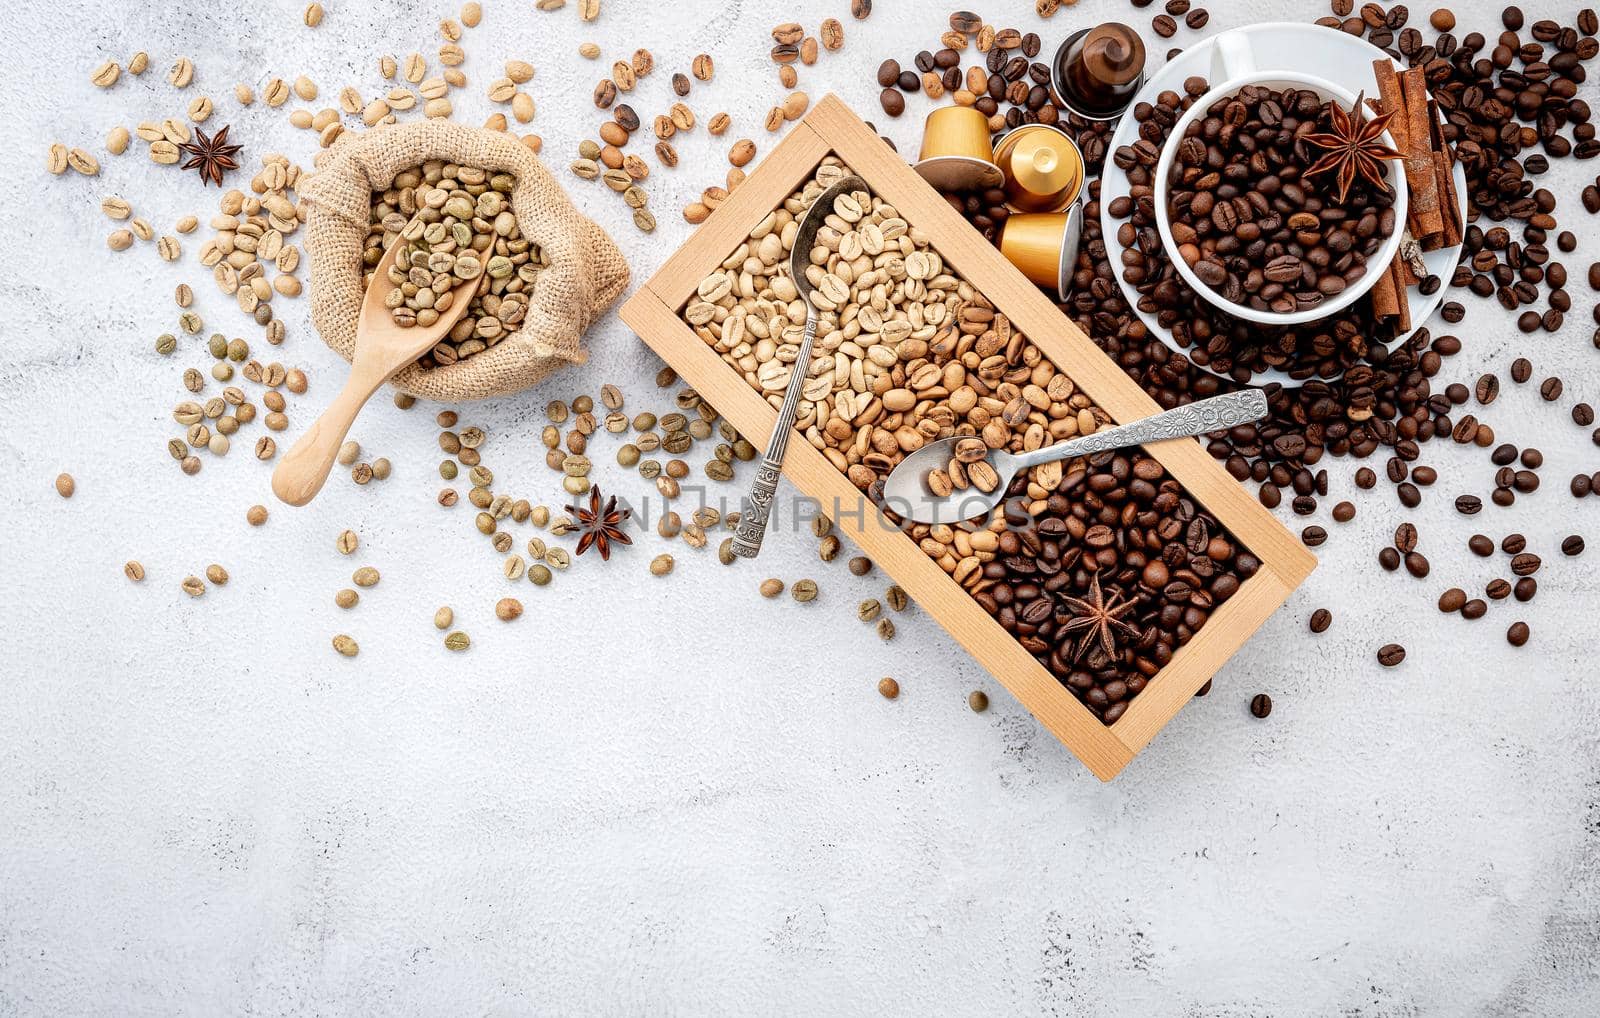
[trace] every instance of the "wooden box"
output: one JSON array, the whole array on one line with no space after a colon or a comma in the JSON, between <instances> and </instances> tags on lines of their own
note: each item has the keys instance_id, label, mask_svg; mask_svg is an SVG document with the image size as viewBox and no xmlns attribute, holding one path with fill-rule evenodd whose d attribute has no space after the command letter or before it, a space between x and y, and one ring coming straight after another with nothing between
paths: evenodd
<instances>
[{"instance_id":1,"label":"wooden box","mask_svg":"<svg viewBox=\"0 0 1600 1018\"><path fill-rule=\"evenodd\" d=\"M829 152L841 158L910 222L927 233L942 257L1000 309L1118 423L1159 412L1158 405L852 112L831 94L821 101L621 310L622 319L758 448L766 444L777 415L772 406L678 317L702 280L745 240L750 230L805 181ZM1179 440L1148 448L1170 473L1262 562L1260 570L1214 612L1207 623L1109 727L1087 709L906 535L877 521L844 515L838 525L1102 781L1118 774L1215 673L1314 568L1315 559L1291 533L1224 471L1196 440ZM783 472L799 490L825 506L864 504L863 493L800 435L789 443ZM775 527L769 541L785 540L789 534Z\"/></svg>"}]
</instances>

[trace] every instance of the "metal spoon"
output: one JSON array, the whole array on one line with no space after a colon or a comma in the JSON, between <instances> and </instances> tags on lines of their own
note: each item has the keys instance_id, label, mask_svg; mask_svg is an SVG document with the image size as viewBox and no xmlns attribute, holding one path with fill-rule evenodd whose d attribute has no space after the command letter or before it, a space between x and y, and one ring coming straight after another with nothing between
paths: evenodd
<instances>
[{"instance_id":1,"label":"metal spoon","mask_svg":"<svg viewBox=\"0 0 1600 1018\"><path fill-rule=\"evenodd\" d=\"M749 495L743 502L739 524L731 546L733 553L746 558L757 557L763 541L780 476L783 459L811 362L811 351L817 328L815 309L812 303L813 286L805 273L818 232L833 212L836 199L847 192L868 190L866 183L859 176L849 175L838 180L817 197L800 220L790 258L790 276L807 310L802 340L786 389L785 398Z\"/></svg>"},{"instance_id":2,"label":"metal spoon","mask_svg":"<svg viewBox=\"0 0 1600 1018\"><path fill-rule=\"evenodd\" d=\"M998 484L987 494L972 486L943 497L931 493L925 481L930 470L946 467L954 456L955 438L932 443L906 457L889 476L883 488L884 506L911 522L951 524L985 515L1004 498L1011 482L1019 471L1042 464L1126 447L1195 436L1256 421L1269 413L1268 399L1262 390L1250 389L1203 400L1021 455L992 450L986 458L998 475Z\"/></svg>"}]
</instances>

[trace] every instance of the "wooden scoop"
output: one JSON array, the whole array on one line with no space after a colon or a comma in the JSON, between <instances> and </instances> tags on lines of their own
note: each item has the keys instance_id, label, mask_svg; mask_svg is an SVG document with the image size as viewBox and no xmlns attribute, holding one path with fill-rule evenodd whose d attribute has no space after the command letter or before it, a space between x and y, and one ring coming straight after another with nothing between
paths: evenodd
<instances>
[{"instance_id":1,"label":"wooden scoop","mask_svg":"<svg viewBox=\"0 0 1600 1018\"><path fill-rule=\"evenodd\" d=\"M272 488L277 497L289 505L302 506L310 502L322 488L355 417L375 391L399 370L416 361L452 329L470 305L471 291L486 278L485 273L455 286L451 305L432 326L402 327L395 323L384 298L395 288L387 275L405 241L398 239L386 251L365 294L358 321L351 370L343 390L279 462L272 476Z\"/></svg>"}]
</instances>

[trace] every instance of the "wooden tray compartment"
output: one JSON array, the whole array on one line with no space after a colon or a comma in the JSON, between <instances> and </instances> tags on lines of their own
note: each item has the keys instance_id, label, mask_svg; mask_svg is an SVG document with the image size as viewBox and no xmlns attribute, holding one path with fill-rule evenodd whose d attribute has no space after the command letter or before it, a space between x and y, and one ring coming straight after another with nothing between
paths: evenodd
<instances>
[{"instance_id":1,"label":"wooden tray compartment","mask_svg":"<svg viewBox=\"0 0 1600 1018\"><path fill-rule=\"evenodd\" d=\"M777 412L678 316L702 280L742 243L755 225L803 183L825 156L833 152L930 239L944 261L980 291L1117 422L1157 413L1160 407L835 96L826 96L672 257L621 309L622 319L757 447L765 446ZM800 491L827 507L868 505L867 514L843 513L835 520L841 530L898 583L1101 780L1110 780L1127 765L1281 604L1315 566L1315 558L1193 439L1161 443L1147 449L1185 489L1260 560L1261 567L1207 622L1113 724L1107 727L909 538L875 517L863 494L802 436L794 436L787 451L783 472Z\"/></svg>"}]
</instances>

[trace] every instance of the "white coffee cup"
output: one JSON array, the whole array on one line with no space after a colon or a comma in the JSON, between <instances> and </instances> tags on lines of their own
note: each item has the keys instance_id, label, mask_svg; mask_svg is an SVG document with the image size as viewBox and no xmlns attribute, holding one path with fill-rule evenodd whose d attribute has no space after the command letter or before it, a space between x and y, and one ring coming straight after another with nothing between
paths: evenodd
<instances>
[{"instance_id":1,"label":"white coffee cup","mask_svg":"<svg viewBox=\"0 0 1600 1018\"><path fill-rule=\"evenodd\" d=\"M1250 34L1234 31L1217 36L1213 44L1211 81L1222 83L1215 85L1176 122L1160 155L1153 186L1158 231L1168 256L1184 281L1210 304L1236 318L1270 326L1293 326L1326 318L1346 308L1370 292L1394 258L1404 237L1409 194L1398 159L1383 163L1387 180L1394 194L1393 208L1395 227L1376 252L1366 259L1367 271L1343 291L1306 310L1284 313L1260 310L1227 300L1220 292L1205 284L1179 254L1174 238L1167 198L1178 149L1190 126L1205 116L1211 107L1251 85L1282 89L1293 87L1311 90L1325 100L1334 99L1353 111L1358 98L1339 85L1317 76L1290 71L1258 71ZM1394 148L1394 138L1386 131L1381 139Z\"/></svg>"}]
</instances>

